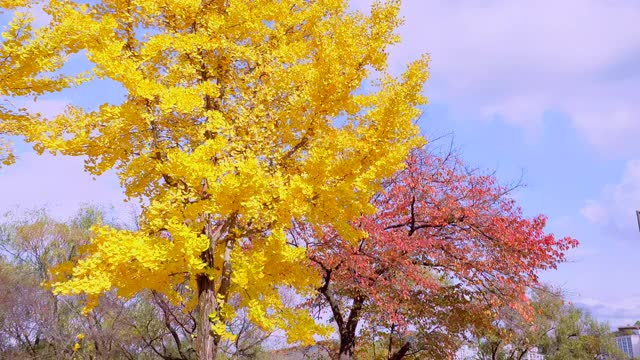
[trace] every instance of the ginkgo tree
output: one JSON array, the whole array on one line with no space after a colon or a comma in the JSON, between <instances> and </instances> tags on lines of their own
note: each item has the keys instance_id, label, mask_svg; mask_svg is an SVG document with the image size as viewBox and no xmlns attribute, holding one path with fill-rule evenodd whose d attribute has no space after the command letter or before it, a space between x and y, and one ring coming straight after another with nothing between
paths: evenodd
<instances>
[{"instance_id":1,"label":"ginkgo tree","mask_svg":"<svg viewBox=\"0 0 640 360\"><path fill-rule=\"evenodd\" d=\"M27 113L25 109L10 100L16 97L33 97L47 93L57 91L77 83L80 79L53 73L64 65L64 44L59 42L60 32L34 28L33 23L32 7L33 3L28 0L0 0L0 15L7 13L13 13L12 20L2 32L2 41L0 48L0 164L9 165L16 160L6 135L21 135L28 123L28 118L37 115Z\"/></svg>"},{"instance_id":2,"label":"ginkgo tree","mask_svg":"<svg viewBox=\"0 0 640 360\"><path fill-rule=\"evenodd\" d=\"M380 189L380 180L398 171L410 150L423 142L414 123L424 102L422 87L427 78L427 57L411 63L399 78L387 72L387 48L399 40L394 31L400 23L398 0L377 1L368 15L350 10L346 0L107 0L85 3L66 0L49 0L41 5L52 21L32 38L14 37L18 43L36 43L57 33L55 40L68 53L86 57L95 79L108 79L120 85L126 94L121 103L104 103L96 109L85 109L79 104L69 106L63 114L46 120L35 116L3 119L2 132L21 136L39 151L86 157L86 171L96 176L110 170L117 174L127 197L142 202L139 232L94 227L95 238L77 260L59 268L52 288L59 294L87 294L89 309L103 293L116 287L120 296L129 297L146 288L163 293L176 303L185 302L198 309L197 354L202 360L215 358L221 339L230 335L225 324L236 315L230 300L246 309L249 319L264 329L285 329L290 341L313 342L313 335L329 331L316 323L306 310L285 307L279 299L279 287L291 287L304 297L321 283L315 268L307 266L305 250L288 244L287 232L294 220L335 228L344 239L360 239L364 232L352 227L350 220L376 211L369 199ZM186 282L191 292L179 292L175 289ZM21 52L10 49L9 58Z\"/></svg>"}]
</instances>

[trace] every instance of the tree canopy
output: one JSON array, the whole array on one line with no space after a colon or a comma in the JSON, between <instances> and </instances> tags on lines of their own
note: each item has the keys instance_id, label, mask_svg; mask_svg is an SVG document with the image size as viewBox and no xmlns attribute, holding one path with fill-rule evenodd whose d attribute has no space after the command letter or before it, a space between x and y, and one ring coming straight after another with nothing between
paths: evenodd
<instances>
[{"instance_id":1,"label":"tree canopy","mask_svg":"<svg viewBox=\"0 0 640 360\"><path fill-rule=\"evenodd\" d=\"M141 209L135 229L93 220L79 227L55 223L58 254L38 252L37 278L51 287L53 304L65 294L74 299L73 311L83 299L85 315L110 314L103 306L122 310L147 354L149 349L162 358L213 359L222 354L254 354L255 344L277 330L285 333L288 341L306 347L337 328L340 337L339 356L345 360L356 355L358 342L385 343L387 358L396 360L411 356L447 359L463 337L493 328L505 311L529 320L534 309L525 296L538 282L538 272L554 268L578 241L545 233L546 216L527 217L495 175L469 169L458 155L431 153L416 123L426 102L422 88L428 77L428 56L410 62L398 77L388 69L388 49L400 40L396 32L401 23L399 0L376 0L367 14L350 9L348 0L99 0L88 2L69 0L0 0L0 9L13 15L0 43L0 95L8 99L0 108L0 137L22 139L38 152L84 158L86 172L93 176L115 172L128 201L139 202ZM99 106L71 102L61 114L48 116L31 111L25 104L44 94L61 91L87 93ZM15 227L16 234L29 228L30 236L17 237L27 246L51 220ZM105 91L86 83L110 82L125 95L114 101ZM7 165L15 160L7 141L0 144L0 161ZM98 330L86 339L97 349L107 348ZM331 312L333 325L318 321L317 310ZM46 18L35 27L32 12L37 6ZM68 65L70 57L88 65L83 71ZM118 354L133 354L127 344L119 343ZM17 281L4 269L0 274L9 284ZM58 346L67 355L69 343ZM29 305L37 309L39 296ZM114 331L114 339L127 332Z\"/></svg>"},{"instance_id":2,"label":"tree canopy","mask_svg":"<svg viewBox=\"0 0 640 360\"><path fill-rule=\"evenodd\" d=\"M414 123L425 101L421 89L427 77L427 58L411 63L398 79L387 73L387 48L398 41L399 1L376 1L369 16L349 10L347 0L285 1L210 0L206 1L109 0L86 3L64 0L41 2L51 21L33 33L17 31L3 42L3 49L11 67L25 70L18 81L26 80L27 96L67 87L71 83L53 78L40 87L37 78L61 67L65 55L83 56L91 66L89 77L115 81L127 94L119 104L105 102L96 109L87 109L72 103L64 113L49 119L35 114L3 117L0 132L22 137L39 151L86 157L86 171L97 176L111 169L118 175L127 197L143 203L139 230L131 231L96 225L92 242L70 265L60 267L53 285L55 293L88 295L88 309L96 305L100 295L115 288L119 296L130 297L146 288L166 294L173 302L199 306L198 352L202 358L212 358L236 309L249 308L248 318L265 329L284 328L292 341L312 342L315 333L327 333L303 310L282 306L278 288L291 287L306 295L318 285L319 277L311 266L299 266L306 261L305 250L288 245L286 234L293 220L334 227L345 239L357 239L363 234L349 223L357 216L376 211L369 198L380 189L380 181L400 169L409 150L423 142ZM24 66L31 55L37 67ZM175 290L186 281L189 292ZM14 81L5 76L0 89ZM236 307L230 305L233 296L240 298ZM20 95L17 88L6 93Z\"/></svg>"},{"instance_id":3,"label":"tree canopy","mask_svg":"<svg viewBox=\"0 0 640 360\"><path fill-rule=\"evenodd\" d=\"M312 305L327 308L332 314L340 334L342 354L354 355L358 327L366 328L373 338L386 338L390 358L399 359L410 353L432 359L447 359L464 335L492 327L500 309L505 308L526 317L531 315L532 309L526 300L527 291L538 284L538 272L552 268L564 260L564 252L578 244L573 238L557 238L543 231L547 220L543 215L526 218L509 194L512 189L499 184L495 175L468 168L457 154L450 152L439 154L428 147L413 151L407 159L405 168L385 181L383 189L372 201L378 212L355 220L356 227L369 235L356 241L342 237L334 228L302 224L294 230L294 240L308 248L308 255L323 275L323 282Z\"/></svg>"}]
</instances>

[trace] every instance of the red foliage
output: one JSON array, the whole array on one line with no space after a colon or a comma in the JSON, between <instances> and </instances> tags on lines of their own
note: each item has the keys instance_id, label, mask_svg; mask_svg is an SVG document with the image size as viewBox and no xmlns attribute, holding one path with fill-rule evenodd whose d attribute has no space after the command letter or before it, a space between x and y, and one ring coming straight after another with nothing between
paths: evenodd
<instances>
[{"instance_id":1,"label":"red foliage","mask_svg":"<svg viewBox=\"0 0 640 360\"><path fill-rule=\"evenodd\" d=\"M360 314L371 324L383 321L397 328L452 333L490 322L493 310L505 306L519 306L525 298L527 289L538 284L538 272L552 268L564 260L564 252L578 244L573 238L558 238L544 232L546 217L542 215L527 219L509 194L511 189L500 185L493 174L484 174L466 169L460 158L454 155L438 156L423 149L414 152L407 162L407 168L385 183L384 190L374 200L378 213L358 219L356 226L370 235L357 243L344 241L330 228L296 229L295 239L306 243L310 259L322 270L325 282L316 305L329 305L334 314L339 310L346 317L336 322L347 322L345 311L355 303L362 303Z\"/></svg>"}]
</instances>

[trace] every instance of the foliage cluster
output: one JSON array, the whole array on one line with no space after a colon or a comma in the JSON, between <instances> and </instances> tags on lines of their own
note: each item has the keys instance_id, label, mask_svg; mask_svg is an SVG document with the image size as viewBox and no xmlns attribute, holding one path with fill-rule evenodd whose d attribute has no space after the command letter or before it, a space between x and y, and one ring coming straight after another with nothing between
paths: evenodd
<instances>
[{"instance_id":1,"label":"foliage cluster","mask_svg":"<svg viewBox=\"0 0 640 360\"><path fill-rule=\"evenodd\" d=\"M626 355L618 348L614 338L616 334L611 331L609 324L598 322L586 311L566 302L559 290L546 286L541 286L531 293L531 304L534 311L534 319L526 319L507 308L502 309L500 317L494 322L491 331L476 337L480 360L518 360L523 358L534 349L545 355L545 359L551 360L626 359Z\"/></svg>"},{"instance_id":2,"label":"foliage cluster","mask_svg":"<svg viewBox=\"0 0 640 360\"><path fill-rule=\"evenodd\" d=\"M66 296L56 295L42 285L51 280L50 269L75 256L92 239L91 226L105 222L105 211L96 207L87 207L82 209L72 218L65 222L51 218L44 209L19 216L7 212L0 224L0 311L0 359L157 359L189 360L196 358L192 339L196 325L193 311L174 306L165 296L156 292L144 291L129 299L118 298L113 291L104 295L99 305L84 314L85 296ZM245 315L228 324L232 332L238 335L236 341L222 343L221 352L223 358L250 359L259 359L267 353L262 347L262 342L271 334L265 333L249 322ZM122 227L111 222L111 226Z\"/></svg>"},{"instance_id":3,"label":"foliage cluster","mask_svg":"<svg viewBox=\"0 0 640 360\"><path fill-rule=\"evenodd\" d=\"M53 290L44 306L50 323L73 324L66 332L99 321L115 323L113 341L137 339L135 350L166 357L213 359L229 351L241 352L250 331L259 339L274 332L283 332L290 343L308 346L337 329L340 341L337 357L351 359L365 341L389 343L385 355L391 360L423 355L435 359L447 359L461 337L489 329L504 307L527 319L533 310L525 298L528 289L538 284L538 272L554 268L577 242L545 233L545 216L526 217L494 175L468 169L455 154L438 155L425 148L416 123L424 104L423 85L428 77L426 56L408 64L400 75L394 76L387 65L389 47L398 42L400 0L375 1L368 14L351 10L346 0L101 0L88 3L70 0L0 0L0 9L13 14L0 43L0 95L18 103L61 90L81 92L86 84L109 80L125 94L119 103L109 103L101 92L91 94L100 105L92 109L75 102L57 116L45 116L17 106L0 106L0 136L21 138L40 152L85 157L85 170L96 177L110 170L118 176L128 200L138 201L142 209L134 229L97 221L89 227L51 223L51 227L75 234L44 241L34 257L34 276L23 289L38 292L37 283L44 280ZM140 343L126 324L144 322L158 333ZM17 336L7 346L44 339L38 330ZM71 56L89 65L85 73L65 66ZM37 6L45 14L42 26L35 28L31 14ZM2 161L8 165L15 160L10 148L2 146ZM83 340L103 352L106 347L89 334ZM30 243L39 237L19 237L18 225L8 236ZM22 260L12 257L9 273L21 271ZM68 322L64 317L79 311L89 317ZM69 351L69 344L58 344L56 352ZM118 341L117 351L134 351ZM318 320L329 313L328 323Z\"/></svg>"}]
</instances>

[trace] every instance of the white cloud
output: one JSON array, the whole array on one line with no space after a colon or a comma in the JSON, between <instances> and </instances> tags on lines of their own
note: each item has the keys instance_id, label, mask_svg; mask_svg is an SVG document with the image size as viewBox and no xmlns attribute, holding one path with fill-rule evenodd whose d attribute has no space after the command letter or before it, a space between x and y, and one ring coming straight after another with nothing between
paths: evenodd
<instances>
[{"instance_id":1,"label":"white cloud","mask_svg":"<svg viewBox=\"0 0 640 360\"><path fill-rule=\"evenodd\" d=\"M43 116L50 117L54 116L63 112L69 103L69 101L62 99L55 99L47 98L33 99L25 97L12 98L3 95L0 99L0 103L6 104L10 109L15 110L24 108L33 113L41 113Z\"/></svg>"},{"instance_id":2,"label":"white cloud","mask_svg":"<svg viewBox=\"0 0 640 360\"><path fill-rule=\"evenodd\" d=\"M15 102L15 106L28 109L29 112L35 113L39 113L46 117L52 117L61 113L62 113L69 104L68 100L58 99L44 99L30 100L20 99Z\"/></svg>"},{"instance_id":3,"label":"white cloud","mask_svg":"<svg viewBox=\"0 0 640 360\"><path fill-rule=\"evenodd\" d=\"M640 69L637 65L640 53L640 3L632 0L532 0L520 1L498 0L404 0L403 13L407 24L400 30L404 42L392 50L392 60L399 66L427 51L432 56L432 82L426 89L432 100L449 103L455 111L460 111L465 115L498 115L507 121L521 125L532 131L540 127L542 115L546 110L559 110L570 116L573 124L592 143L600 149L609 152L619 152L631 149L635 142L632 135L640 130L640 104L640 95L636 90L640 85ZM364 8L369 1L359 2L359 7Z\"/></svg>"},{"instance_id":4,"label":"white cloud","mask_svg":"<svg viewBox=\"0 0 640 360\"><path fill-rule=\"evenodd\" d=\"M605 186L598 200L587 200L580 211L589 221L602 227L611 235L628 238L634 235L638 232L638 226L635 215L635 210L640 208L640 160L637 159L628 161L623 175L621 181L617 184Z\"/></svg>"},{"instance_id":5,"label":"white cloud","mask_svg":"<svg viewBox=\"0 0 640 360\"><path fill-rule=\"evenodd\" d=\"M580 213L585 217L591 222L595 224L606 224L608 221L608 215L607 211L601 204L596 201L592 200L587 200L584 205L582 209L580 209Z\"/></svg>"},{"instance_id":6,"label":"white cloud","mask_svg":"<svg viewBox=\"0 0 640 360\"><path fill-rule=\"evenodd\" d=\"M84 171L84 157L56 156L45 154L41 156L31 150L16 154L17 160L15 164L0 168L0 212L11 211L21 212L46 207L53 216L64 219L74 215L81 206L89 204L101 206L106 208L113 207L114 214L120 221L129 222L132 211L138 208L132 203L124 204L124 196L117 177L113 172L108 172L96 178ZM39 113L46 117L52 117L64 111L69 103L66 99L40 99L36 101L29 99L21 98L14 101L16 107L27 108L30 112Z\"/></svg>"},{"instance_id":7,"label":"white cloud","mask_svg":"<svg viewBox=\"0 0 640 360\"><path fill-rule=\"evenodd\" d=\"M27 7L22 7L15 10L18 12L25 13L29 13L33 18L32 26L37 29L46 25L52 20L51 16L45 12L43 8L43 4L37 3L35 4L31 4ZM7 12L11 15L15 12Z\"/></svg>"},{"instance_id":8,"label":"white cloud","mask_svg":"<svg viewBox=\"0 0 640 360\"><path fill-rule=\"evenodd\" d=\"M75 213L84 204L90 203L107 206L114 205L118 214L127 216L127 208L123 202L123 195L115 175L108 173L94 180L89 174L83 171L83 159L76 157L57 156L48 155L38 156L33 151L19 156L16 164L0 169L0 208L2 212L9 210L30 210L46 206L54 216L61 218L67 218Z\"/></svg>"},{"instance_id":9,"label":"white cloud","mask_svg":"<svg viewBox=\"0 0 640 360\"><path fill-rule=\"evenodd\" d=\"M579 307L587 310L600 321L608 321L610 326L613 328L620 326L631 325L640 319L640 296L636 295L623 298L604 300L592 298L579 298L574 303Z\"/></svg>"}]
</instances>

